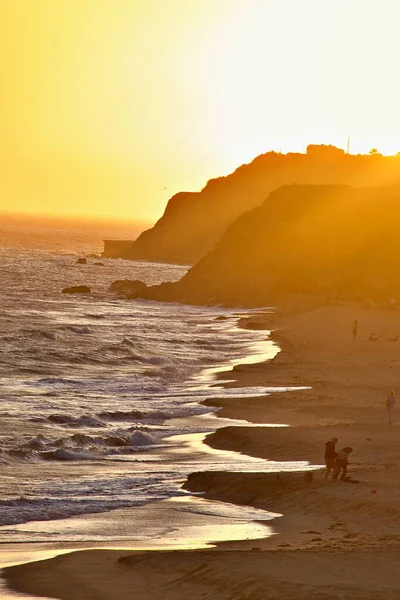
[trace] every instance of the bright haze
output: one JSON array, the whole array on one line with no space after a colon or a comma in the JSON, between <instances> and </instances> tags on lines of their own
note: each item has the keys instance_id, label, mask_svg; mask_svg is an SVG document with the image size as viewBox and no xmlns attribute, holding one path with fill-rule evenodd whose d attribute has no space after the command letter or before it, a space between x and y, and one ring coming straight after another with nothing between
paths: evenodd
<instances>
[{"instance_id":1,"label":"bright haze","mask_svg":"<svg viewBox=\"0 0 400 600\"><path fill-rule=\"evenodd\" d=\"M0 75L1 79L0 144L0 212L122 219L151 223L162 215L167 199L179 190L199 190L209 178L227 173L269 149L301 151L310 143L330 143L345 148L350 135L350 152L367 152L373 146L383 153L397 153L396 139L400 138L398 111L400 103L399 73L398 0L159 0L5 0L0 3Z\"/></svg>"}]
</instances>

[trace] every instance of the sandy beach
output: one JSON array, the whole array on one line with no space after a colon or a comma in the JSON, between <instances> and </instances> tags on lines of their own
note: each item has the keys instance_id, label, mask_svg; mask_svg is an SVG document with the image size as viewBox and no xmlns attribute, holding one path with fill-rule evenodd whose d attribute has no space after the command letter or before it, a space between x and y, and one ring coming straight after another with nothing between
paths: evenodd
<instances>
[{"instance_id":1,"label":"sandy beach","mask_svg":"<svg viewBox=\"0 0 400 600\"><path fill-rule=\"evenodd\" d=\"M400 600L400 244L395 224L400 216L400 0L369 1L275 0L0 0L0 282L0 600Z\"/></svg>"},{"instance_id":2,"label":"sandy beach","mask_svg":"<svg viewBox=\"0 0 400 600\"><path fill-rule=\"evenodd\" d=\"M270 330L283 350L272 360L263 364L239 366L233 369L231 386L302 386L307 389L272 394L261 398L212 399L212 404L221 406L219 416L259 423L283 423L290 428L226 427L209 436L207 442L214 448L233 450L265 459L290 461L303 460L316 465L323 465L325 442L334 436L339 437L338 448L348 445L354 448L348 473L360 483L324 482L322 470L315 470L312 481L306 481L303 473L193 473L185 484L187 490L205 493L205 497L263 509L284 515L268 524L277 534L263 539L218 544L216 548L199 551L140 552L93 550L72 553L49 560L8 568L6 574L9 585L19 592L68 600L103 600L203 598L223 600L231 599L352 598L391 599L400 597L398 548L400 540L399 446L398 442L400 417L390 426L384 400L391 388L398 392L400 357L399 352L400 312L387 309L364 309L354 304L279 311L249 318L242 326ZM359 326L357 339L352 342L352 324L357 318ZM369 340L372 333L377 341Z\"/></svg>"}]
</instances>

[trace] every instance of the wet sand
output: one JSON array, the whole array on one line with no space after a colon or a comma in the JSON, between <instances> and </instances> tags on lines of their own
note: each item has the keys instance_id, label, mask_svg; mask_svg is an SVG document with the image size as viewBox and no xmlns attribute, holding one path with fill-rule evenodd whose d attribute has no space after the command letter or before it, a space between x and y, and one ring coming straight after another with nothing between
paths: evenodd
<instances>
[{"instance_id":1,"label":"wet sand","mask_svg":"<svg viewBox=\"0 0 400 600\"><path fill-rule=\"evenodd\" d=\"M103 600L203 598L223 600L228 599L354 598L389 599L400 597L398 548L400 539L399 444L400 424L388 425L385 400L390 388L398 390L400 382L400 341L392 341L400 331L400 312L376 309L366 310L352 304L269 314L248 320L243 326L272 329L283 350L273 360L263 364L238 366L232 371L233 386L312 386L308 389L273 394L260 398L230 398L219 401L221 416L261 423L286 423L291 428L225 427L210 435L207 440L211 447L237 451L272 460L304 460L321 466L325 441L335 435L339 438L338 448L349 445L354 447L349 473L359 484L324 482L322 470L315 472L311 482L305 481L304 474L280 473L193 473L184 487L192 491L205 492L206 497L283 513L282 517L269 523L277 534L263 539L218 544L217 548L204 551L145 552L103 551L86 551L7 569L6 574L10 585L18 591L68 600ZM353 344L351 331L354 318L359 320L359 335ZM378 341L368 341L371 333L378 334Z\"/></svg>"}]
</instances>

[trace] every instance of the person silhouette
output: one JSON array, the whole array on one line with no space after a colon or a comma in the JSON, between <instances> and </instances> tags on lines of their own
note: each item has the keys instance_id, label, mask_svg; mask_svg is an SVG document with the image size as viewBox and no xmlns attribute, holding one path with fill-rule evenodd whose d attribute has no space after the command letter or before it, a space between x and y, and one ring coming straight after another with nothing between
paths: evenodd
<instances>
[{"instance_id":1,"label":"person silhouette","mask_svg":"<svg viewBox=\"0 0 400 600\"><path fill-rule=\"evenodd\" d=\"M324 480L327 480L331 470L335 470L337 466L336 461L336 443L338 442L338 438L334 437L326 442L325 459L326 468Z\"/></svg>"},{"instance_id":2,"label":"person silhouette","mask_svg":"<svg viewBox=\"0 0 400 600\"><path fill-rule=\"evenodd\" d=\"M389 394L386 401L386 406L388 413L389 424L393 423L392 422L392 418L394 410L395 402L396 402L394 390L390 390Z\"/></svg>"},{"instance_id":3,"label":"person silhouette","mask_svg":"<svg viewBox=\"0 0 400 600\"><path fill-rule=\"evenodd\" d=\"M353 324L352 335L353 333L353 343L355 342L358 332L358 322L356 319Z\"/></svg>"},{"instance_id":4,"label":"person silhouette","mask_svg":"<svg viewBox=\"0 0 400 600\"><path fill-rule=\"evenodd\" d=\"M336 459L336 469L333 475L333 480L337 480L340 473L342 472L340 479L342 481L346 479L347 473L348 458L352 452L353 448L347 446L337 452Z\"/></svg>"}]
</instances>

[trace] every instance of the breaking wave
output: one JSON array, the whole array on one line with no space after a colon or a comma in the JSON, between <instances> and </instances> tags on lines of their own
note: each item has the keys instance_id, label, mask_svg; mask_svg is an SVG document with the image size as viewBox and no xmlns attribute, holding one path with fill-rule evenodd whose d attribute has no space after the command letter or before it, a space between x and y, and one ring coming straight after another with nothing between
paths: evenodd
<instances>
[{"instance_id":1,"label":"breaking wave","mask_svg":"<svg viewBox=\"0 0 400 600\"><path fill-rule=\"evenodd\" d=\"M106 424L102 421L96 418L89 415L83 415L78 417L74 417L70 415L62 414L52 414L45 418L41 417L32 419L38 421L47 422L58 425L62 425L72 427L86 427L99 428L106 427Z\"/></svg>"}]
</instances>

